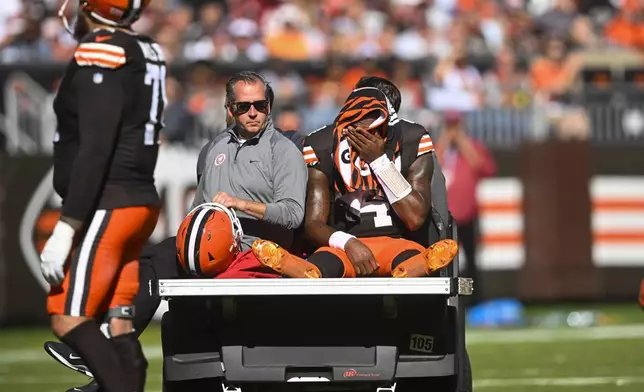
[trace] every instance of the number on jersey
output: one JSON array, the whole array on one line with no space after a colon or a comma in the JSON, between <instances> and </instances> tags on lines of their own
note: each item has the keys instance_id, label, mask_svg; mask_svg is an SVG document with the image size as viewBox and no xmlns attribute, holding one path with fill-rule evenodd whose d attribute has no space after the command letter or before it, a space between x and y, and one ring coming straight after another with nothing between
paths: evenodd
<instances>
[{"instance_id":1,"label":"number on jersey","mask_svg":"<svg viewBox=\"0 0 644 392\"><path fill-rule=\"evenodd\" d=\"M375 213L374 221L374 225L376 228L387 227L392 226L393 222L389 212L390 209L388 204L384 202L367 202L362 204L360 210L360 214Z\"/></svg>"},{"instance_id":2,"label":"number on jersey","mask_svg":"<svg viewBox=\"0 0 644 392\"><path fill-rule=\"evenodd\" d=\"M146 67L145 84L152 87L151 104L149 114L149 119L146 125L144 137L144 145L149 146L159 144L159 139L158 132L164 126L163 119L163 112L167 103L166 90L166 75L167 71L164 61L161 47L157 44L140 42L141 48L146 59Z\"/></svg>"}]
</instances>

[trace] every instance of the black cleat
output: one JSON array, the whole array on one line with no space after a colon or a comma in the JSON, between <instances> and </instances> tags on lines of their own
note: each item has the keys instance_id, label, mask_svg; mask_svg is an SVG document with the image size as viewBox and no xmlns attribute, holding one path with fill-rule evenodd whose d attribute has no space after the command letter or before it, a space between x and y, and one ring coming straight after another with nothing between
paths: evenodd
<instances>
[{"instance_id":1,"label":"black cleat","mask_svg":"<svg viewBox=\"0 0 644 392\"><path fill-rule=\"evenodd\" d=\"M92 374L84 363L81 357L79 356L66 345L60 342L48 341L44 344L45 351L54 359L65 366L73 370L92 378ZM79 390L80 391L94 391L91 389L73 389L69 391Z\"/></svg>"},{"instance_id":2,"label":"black cleat","mask_svg":"<svg viewBox=\"0 0 644 392\"><path fill-rule=\"evenodd\" d=\"M67 392L99 392L100 387L98 383L94 380L93 379L90 383L84 386L72 388L66 391Z\"/></svg>"}]
</instances>

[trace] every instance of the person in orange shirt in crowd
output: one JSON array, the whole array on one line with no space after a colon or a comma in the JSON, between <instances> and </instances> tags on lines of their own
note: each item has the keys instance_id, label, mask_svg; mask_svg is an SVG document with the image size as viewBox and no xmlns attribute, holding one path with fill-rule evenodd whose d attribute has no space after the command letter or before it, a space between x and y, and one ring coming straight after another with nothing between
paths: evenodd
<instances>
[{"instance_id":1,"label":"person in orange shirt in crowd","mask_svg":"<svg viewBox=\"0 0 644 392\"><path fill-rule=\"evenodd\" d=\"M563 96L571 89L579 70L580 66L578 58L569 54L569 47L566 41L560 37L553 36L545 39L544 44L544 55L533 62L530 68L530 75L533 88L540 97L547 101L561 101L565 99Z\"/></svg>"},{"instance_id":2,"label":"person in orange shirt in crowd","mask_svg":"<svg viewBox=\"0 0 644 392\"><path fill-rule=\"evenodd\" d=\"M544 55L533 62L530 68L530 76L532 87L535 93L535 101L541 104L546 110L546 114L556 131L557 136L563 138L575 137L584 139L588 136L590 125L583 107L576 106L571 100L571 94L578 76L583 66L582 58L578 55L570 52L569 43L565 40L555 35L544 39Z\"/></svg>"},{"instance_id":3,"label":"person in orange shirt in crowd","mask_svg":"<svg viewBox=\"0 0 644 392\"><path fill-rule=\"evenodd\" d=\"M306 14L299 7L292 4L286 4L273 11L277 13L274 30L267 32L264 41L270 58L280 59L286 61L305 61L310 59L314 55L314 51L306 31L311 22Z\"/></svg>"},{"instance_id":4,"label":"person in orange shirt in crowd","mask_svg":"<svg viewBox=\"0 0 644 392\"><path fill-rule=\"evenodd\" d=\"M637 0L627 0L620 11L605 27L604 32L609 42L621 46L634 48L640 50L644 50L644 5Z\"/></svg>"},{"instance_id":5,"label":"person in orange shirt in crowd","mask_svg":"<svg viewBox=\"0 0 644 392\"><path fill-rule=\"evenodd\" d=\"M375 58L366 56L357 64L346 71L341 81L341 85L343 89L344 95L348 95L353 89L357 82L364 76L370 76L384 78L388 77L379 67Z\"/></svg>"},{"instance_id":6,"label":"person in orange shirt in crowd","mask_svg":"<svg viewBox=\"0 0 644 392\"><path fill-rule=\"evenodd\" d=\"M491 153L482 143L473 139L466 133L463 115L456 111L445 112L444 119L444 129L438 141L436 148L437 157L442 167L446 182L449 208L458 226L458 237L467 260L464 276L472 277L478 288L471 297L472 304L480 301L481 281L476 258L477 254L478 230L478 206L476 192L479 182L484 178L494 176L496 172L496 166Z\"/></svg>"}]
</instances>

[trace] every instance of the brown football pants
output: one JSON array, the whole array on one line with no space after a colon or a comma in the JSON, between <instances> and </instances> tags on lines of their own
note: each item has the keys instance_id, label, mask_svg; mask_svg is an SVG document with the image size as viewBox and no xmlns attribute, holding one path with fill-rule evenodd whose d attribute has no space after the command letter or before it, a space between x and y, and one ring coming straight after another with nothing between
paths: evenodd
<instances>
[{"instance_id":1,"label":"brown football pants","mask_svg":"<svg viewBox=\"0 0 644 392\"><path fill-rule=\"evenodd\" d=\"M132 305L139 287L139 254L155 228L159 214L159 207L136 206L111 210L97 210L87 230L80 239L76 241L65 267L65 277L61 285L50 289L47 302L48 314L53 315L96 317L115 307Z\"/></svg>"}]
</instances>

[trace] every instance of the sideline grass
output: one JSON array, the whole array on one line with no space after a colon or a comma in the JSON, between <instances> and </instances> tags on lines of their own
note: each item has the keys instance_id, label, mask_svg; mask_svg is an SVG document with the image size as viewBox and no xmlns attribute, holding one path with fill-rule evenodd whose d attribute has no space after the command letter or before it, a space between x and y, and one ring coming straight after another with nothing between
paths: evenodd
<instances>
[{"instance_id":1,"label":"sideline grass","mask_svg":"<svg viewBox=\"0 0 644 392\"><path fill-rule=\"evenodd\" d=\"M469 347L473 369L476 391L551 392L638 392L644 391L644 313L634 307L607 307L601 310L622 326L578 330L563 329L549 330L537 329L506 331L468 331ZM51 359L42 349L43 342L53 337L45 328L24 328L20 329L0 329L0 390L26 392L62 392L74 386L84 385L88 378L68 370ZM160 332L157 324L152 326L141 336L144 348L150 360L147 391L156 392L161 390ZM554 308L530 309L532 314L549 311Z\"/></svg>"}]
</instances>

